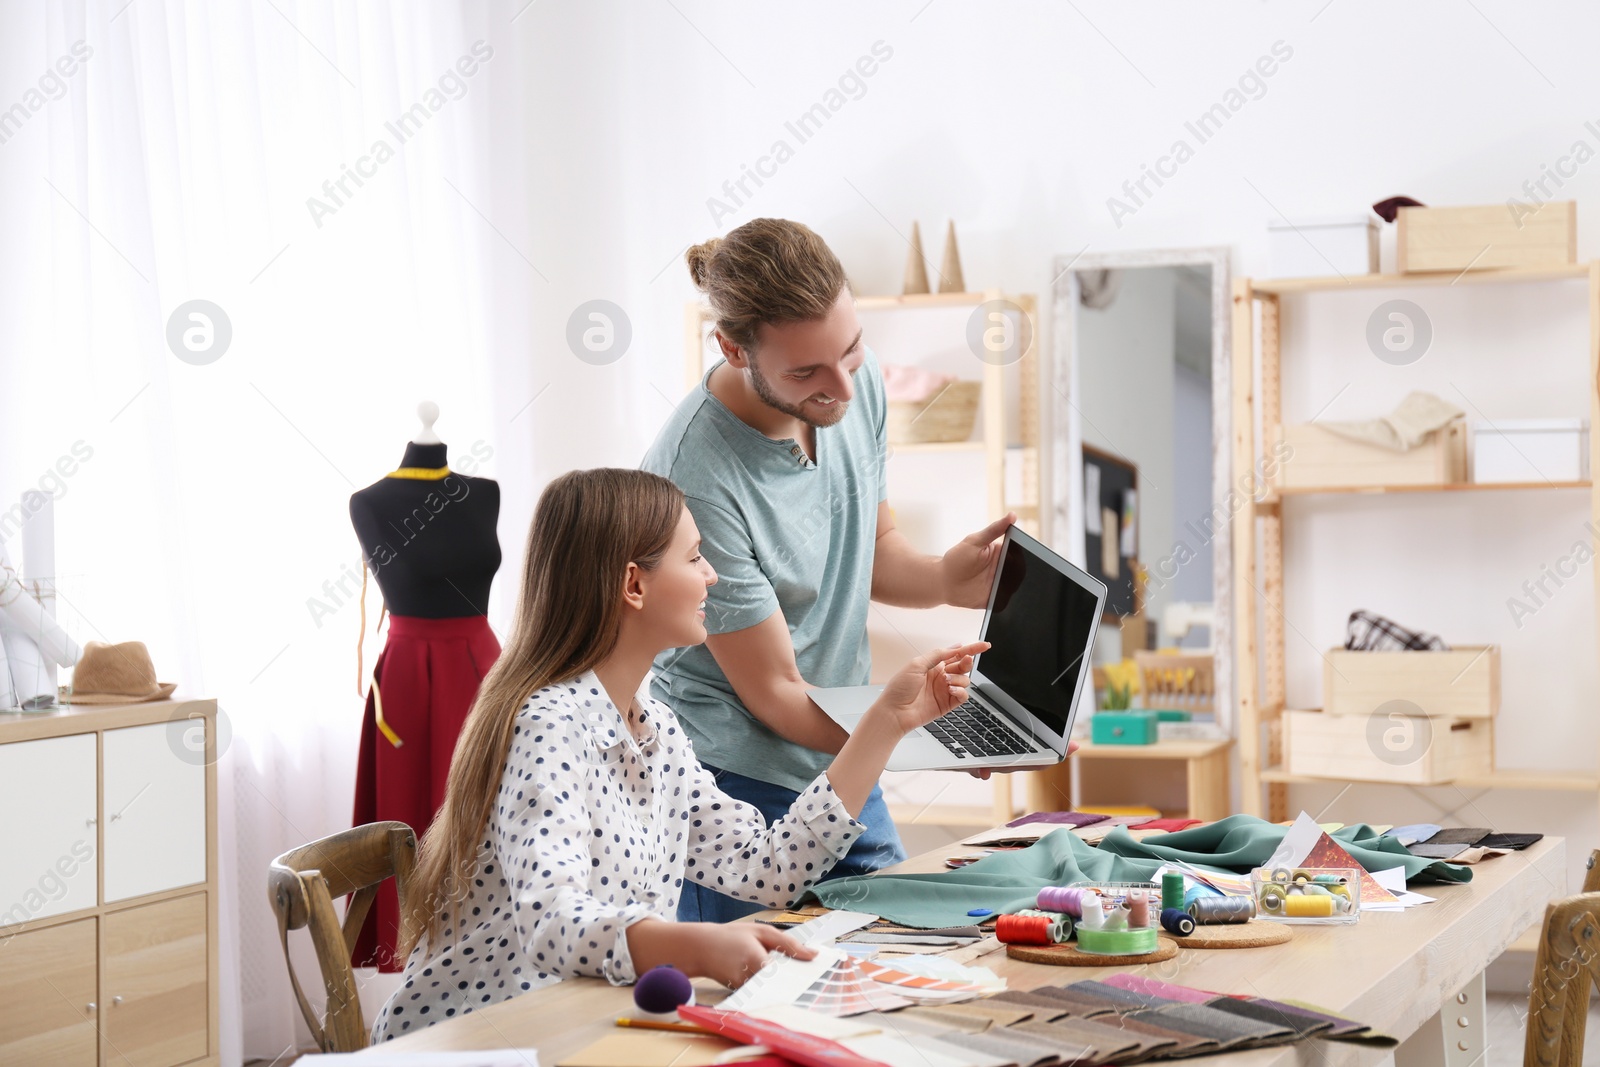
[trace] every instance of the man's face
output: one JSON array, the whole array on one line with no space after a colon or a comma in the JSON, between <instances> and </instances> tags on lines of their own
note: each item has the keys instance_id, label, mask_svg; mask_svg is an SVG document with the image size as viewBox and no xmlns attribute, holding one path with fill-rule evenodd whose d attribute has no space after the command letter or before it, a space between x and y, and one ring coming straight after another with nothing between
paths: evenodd
<instances>
[{"instance_id":1,"label":"man's face","mask_svg":"<svg viewBox=\"0 0 1600 1067\"><path fill-rule=\"evenodd\" d=\"M864 360L864 348L851 294L845 289L823 319L759 327L756 353L749 353L749 368L753 389L766 405L815 427L829 427L841 421L854 395L853 376Z\"/></svg>"}]
</instances>

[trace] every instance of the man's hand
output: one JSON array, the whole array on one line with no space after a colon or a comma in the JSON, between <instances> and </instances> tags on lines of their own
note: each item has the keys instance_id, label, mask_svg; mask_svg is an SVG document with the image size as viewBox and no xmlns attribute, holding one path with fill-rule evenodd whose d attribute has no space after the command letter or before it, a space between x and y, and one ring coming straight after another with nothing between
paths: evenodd
<instances>
[{"instance_id":1,"label":"man's hand","mask_svg":"<svg viewBox=\"0 0 1600 1067\"><path fill-rule=\"evenodd\" d=\"M986 768L970 770L966 773L981 780L988 780L992 773L1013 773L1014 768ZM1068 757L1080 747L1076 741L1069 741L1067 752ZM1015 768L1019 769L1036 769L1034 768Z\"/></svg>"},{"instance_id":2,"label":"man's hand","mask_svg":"<svg viewBox=\"0 0 1600 1067\"><path fill-rule=\"evenodd\" d=\"M1008 513L1003 517L964 539L944 554L940 563L945 592L944 599L946 603L957 606L982 609L986 606L1000 552L999 540L1016 519L1015 513Z\"/></svg>"}]
</instances>

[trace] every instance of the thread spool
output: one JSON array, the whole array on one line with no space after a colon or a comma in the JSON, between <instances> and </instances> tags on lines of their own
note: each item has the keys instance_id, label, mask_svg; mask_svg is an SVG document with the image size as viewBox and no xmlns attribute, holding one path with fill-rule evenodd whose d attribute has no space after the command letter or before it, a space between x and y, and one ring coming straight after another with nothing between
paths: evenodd
<instances>
[{"instance_id":1,"label":"thread spool","mask_svg":"<svg viewBox=\"0 0 1600 1067\"><path fill-rule=\"evenodd\" d=\"M1161 907L1163 912L1168 909L1182 909L1184 905L1184 880L1182 874L1177 872L1167 872L1162 875Z\"/></svg>"},{"instance_id":2,"label":"thread spool","mask_svg":"<svg viewBox=\"0 0 1600 1067\"><path fill-rule=\"evenodd\" d=\"M1205 925L1248 922L1255 914L1255 901L1250 897L1208 897L1195 900L1188 907L1188 913L1196 923Z\"/></svg>"},{"instance_id":3,"label":"thread spool","mask_svg":"<svg viewBox=\"0 0 1600 1067\"><path fill-rule=\"evenodd\" d=\"M1132 928L1141 928L1150 926L1150 905L1149 898L1146 892L1142 890L1131 890L1127 897L1128 925Z\"/></svg>"},{"instance_id":4,"label":"thread spool","mask_svg":"<svg viewBox=\"0 0 1600 1067\"><path fill-rule=\"evenodd\" d=\"M1169 932L1179 936L1186 936L1192 933L1195 927L1195 920L1180 908L1171 907L1162 909L1160 917L1162 927Z\"/></svg>"},{"instance_id":5,"label":"thread spool","mask_svg":"<svg viewBox=\"0 0 1600 1067\"><path fill-rule=\"evenodd\" d=\"M1037 907L1042 910L1067 914L1075 918L1082 918L1087 902L1091 899L1098 907L1099 895L1095 890L1085 887L1045 887L1039 890L1036 900Z\"/></svg>"},{"instance_id":6,"label":"thread spool","mask_svg":"<svg viewBox=\"0 0 1600 1067\"><path fill-rule=\"evenodd\" d=\"M1284 912L1287 917L1294 918L1331 917L1334 913L1333 897L1327 895L1291 894L1284 901Z\"/></svg>"},{"instance_id":7,"label":"thread spool","mask_svg":"<svg viewBox=\"0 0 1600 1067\"><path fill-rule=\"evenodd\" d=\"M997 917L995 923L995 936L1002 944L1041 945L1059 944L1067 938L1062 923L1054 917L1035 914L1004 914Z\"/></svg>"}]
</instances>

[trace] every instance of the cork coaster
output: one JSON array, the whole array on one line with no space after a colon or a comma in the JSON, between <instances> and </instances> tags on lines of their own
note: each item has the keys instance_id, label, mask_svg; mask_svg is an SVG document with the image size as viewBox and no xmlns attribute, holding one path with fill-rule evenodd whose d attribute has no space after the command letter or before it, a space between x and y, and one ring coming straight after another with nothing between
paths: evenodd
<instances>
[{"instance_id":1,"label":"cork coaster","mask_svg":"<svg viewBox=\"0 0 1600 1067\"><path fill-rule=\"evenodd\" d=\"M1140 955L1108 955L1085 953L1073 942L1050 946L1006 945L1007 956L1018 961L1059 966L1102 967L1116 967L1165 961L1174 958L1178 952L1178 944L1169 937L1159 936L1157 951Z\"/></svg>"},{"instance_id":2,"label":"cork coaster","mask_svg":"<svg viewBox=\"0 0 1600 1067\"><path fill-rule=\"evenodd\" d=\"M1291 940L1291 929L1285 924L1256 920L1252 920L1245 923L1221 924L1197 924L1192 934L1174 939L1180 947L1195 949L1236 949L1262 947L1282 944Z\"/></svg>"}]
</instances>

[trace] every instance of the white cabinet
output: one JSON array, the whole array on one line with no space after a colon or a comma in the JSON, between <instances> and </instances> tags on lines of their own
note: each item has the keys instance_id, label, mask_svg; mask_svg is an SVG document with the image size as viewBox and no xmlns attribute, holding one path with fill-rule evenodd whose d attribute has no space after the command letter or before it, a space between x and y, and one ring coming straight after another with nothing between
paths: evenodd
<instances>
[{"instance_id":1,"label":"white cabinet","mask_svg":"<svg viewBox=\"0 0 1600 1067\"><path fill-rule=\"evenodd\" d=\"M97 906L96 829L96 738L93 733L0 744L0 875L0 926L45 918Z\"/></svg>"},{"instance_id":2,"label":"white cabinet","mask_svg":"<svg viewBox=\"0 0 1600 1067\"><path fill-rule=\"evenodd\" d=\"M217 706L212 700L62 707L31 714L0 713L0 1067L219 1067L220 1048L215 821Z\"/></svg>"},{"instance_id":3,"label":"white cabinet","mask_svg":"<svg viewBox=\"0 0 1600 1067\"><path fill-rule=\"evenodd\" d=\"M176 730L192 733L197 723L182 719L176 723L158 723L105 731L103 735L104 898L108 903L198 883L206 880L206 779L204 763L195 759Z\"/></svg>"}]
</instances>

